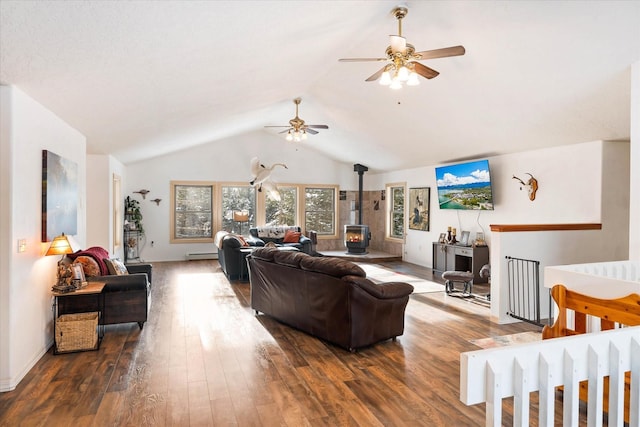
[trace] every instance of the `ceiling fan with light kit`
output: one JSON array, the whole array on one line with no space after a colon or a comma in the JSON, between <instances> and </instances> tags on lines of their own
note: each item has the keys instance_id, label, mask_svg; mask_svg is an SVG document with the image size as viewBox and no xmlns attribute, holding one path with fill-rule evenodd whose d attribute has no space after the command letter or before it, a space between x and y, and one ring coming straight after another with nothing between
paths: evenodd
<instances>
[{"instance_id":1,"label":"ceiling fan with light kit","mask_svg":"<svg viewBox=\"0 0 640 427\"><path fill-rule=\"evenodd\" d=\"M264 126L267 128L288 128L278 133L287 133L286 138L289 141L293 141L297 142L307 139L307 132L314 135L319 132L314 129L328 129L328 125L307 125L298 115L298 107L301 102L301 98L295 98L293 101L296 106L296 114L294 118L289 121L289 125L281 126Z\"/></svg>"},{"instance_id":2,"label":"ceiling fan with light kit","mask_svg":"<svg viewBox=\"0 0 640 427\"><path fill-rule=\"evenodd\" d=\"M416 61L431 59L464 55L466 49L460 45L445 48L416 52L414 46L406 42L406 38L402 36L402 19L408 14L407 6L401 5L393 9L393 13L398 21L398 35L390 35L390 46L387 47L384 58L343 58L338 60L342 62L373 62L384 61L388 63L365 80L374 81L380 79L379 83L394 89L399 89L405 84L409 86L419 85L418 75L428 79L438 76L439 72Z\"/></svg>"}]
</instances>

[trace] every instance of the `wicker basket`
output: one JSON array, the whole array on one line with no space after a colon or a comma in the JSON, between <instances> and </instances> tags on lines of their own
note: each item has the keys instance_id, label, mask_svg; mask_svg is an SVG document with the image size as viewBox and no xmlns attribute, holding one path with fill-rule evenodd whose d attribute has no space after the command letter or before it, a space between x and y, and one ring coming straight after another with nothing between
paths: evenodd
<instances>
[{"instance_id":1,"label":"wicker basket","mask_svg":"<svg viewBox=\"0 0 640 427\"><path fill-rule=\"evenodd\" d=\"M98 327L98 312L90 312L88 313L68 314L59 316L56 320L56 332L55 336L57 351L64 352L96 349L98 342L97 325Z\"/></svg>"}]
</instances>

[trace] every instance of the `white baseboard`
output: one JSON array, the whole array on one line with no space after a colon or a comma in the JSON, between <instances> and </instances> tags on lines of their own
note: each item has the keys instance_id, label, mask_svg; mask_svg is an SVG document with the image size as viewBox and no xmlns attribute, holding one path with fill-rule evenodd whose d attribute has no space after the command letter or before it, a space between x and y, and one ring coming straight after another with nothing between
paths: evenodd
<instances>
[{"instance_id":1,"label":"white baseboard","mask_svg":"<svg viewBox=\"0 0 640 427\"><path fill-rule=\"evenodd\" d=\"M186 256L186 260L213 260L218 259L218 255L217 252L195 252L191 253L187 253Z\"/></svg>"}]
</instances>

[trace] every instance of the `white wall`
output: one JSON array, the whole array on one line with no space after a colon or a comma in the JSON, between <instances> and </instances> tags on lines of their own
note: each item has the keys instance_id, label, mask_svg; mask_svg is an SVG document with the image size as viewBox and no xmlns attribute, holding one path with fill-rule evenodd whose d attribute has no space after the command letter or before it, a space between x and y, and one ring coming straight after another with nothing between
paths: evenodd
<instances>
[{"instance_id":1,"label":"white wall","mask_svg":"<svg viewBox=\"0 0 640 427\"><path fill-rule=\"evenodd\" d=\"M11 187L13 171L11 158L12 158L13 149L10 139L11 135L10 126L12 117L11 100L11 94L8 88L0 85L0 391L12 389L15 385L11 378L11 369L9 349L11 341L10 314L9 310L10 294L10 286L12 266L10 254L13 252L11 227L12 197Z\"/></svg>"},{"instance_id":2,"label":"white wall","mask_svg":"<svg viewBox=\"0 0 640 427\"><path fill-rule=\"evenodd\" d=\"M406 181L408 187L431 187L430 209L431 219L429 232L407 230L404 261L432 267L432 242L437 241L439 234L451 226L460 231L469 230L473 239L476 232L484 232L487 240L491 244L490 224L513 224L601 222L602 141L595 141L488 158L492 180L494 203L494 211L474 211L442 210L438 208L435 172L437 165L383 174L369 175L367 190L383 188L385 183ZM525 178L527 171L539 180L539 188L535 201L530 201L526 192L512 176ZM616 195L622 192L620 188L612 188Z\"/></svg>"},{"instance_id":3,"label":"white wall","mask_svg":"<svg viewBox=\"0 0 640 427\"><path fill-rule=\"evenodd\" d=\"M87 155L87 246L99 246L107 249L112 256L123 259L123 248L114 248L114 225L113 214L114 210L113 191L113 175L117 174L124 181L125 169L124 165L110 155ZM119 201L122 210L125 199Z\"/></svg>"},{"instance_id":4,"label":"white wall","mask_svg":"<svg viewBox=\"0 0 640 427\"><path fill-rule=\"evenodd\" d=\"M630 203L630 213L629 234L630 238L629 247L629 258L635 260L640 260L640 60L631 67L631 152Z\"/></svg>"},{"instance_id":5,"label":"white wall","mask_svg":"<svg viewBox=\"0 0 640 427\"><path fill-rule=\"evenodd\" d=\"M53 341L51 299L50 290L55 281L57 257L43 257L49 244L41 243L42 150L46 149L78 164L78 233L75 237L79 244L84 245L86 232L85 213L85 164L86 141L84 137L42 106L14 87L0 86L2 133L2 212L2 261L3 269L0 284L0 334L1 338L0 355L0 391L12 390L49 347ZM17 239L26 239L27 245L26 252L17 253Z\"/></svg>"},{"instance_id":6,"label":"white wall","mask_svg":"<svg viewBox=\"0 0 640 427\"><path fill-rule=\"evenodd\" d=\"M216 181L248 183L251 178L250 169L250 161L255 155L265 166L278 162L287 164L288 169L276 168L271 176L276 183L337 184L344 190L357 190L358 176L353 170L353 165L337 162L321 155L308 147L314 144L312 136L303 144L289 143L280 136L267 135L263 132L255 132L140 162L127 166L125 183L123 189L123 197L129 196L141 202L141 210L144 220L145 238L142 243L141 256L145 261L183 260L187 252L211 252L216 250L212 244L170 244L170 181ZM141 189L151 190L145 199L133 192ZM162 199L159 206L149 200L156 198Z\"/></svg>"}]
</instances>

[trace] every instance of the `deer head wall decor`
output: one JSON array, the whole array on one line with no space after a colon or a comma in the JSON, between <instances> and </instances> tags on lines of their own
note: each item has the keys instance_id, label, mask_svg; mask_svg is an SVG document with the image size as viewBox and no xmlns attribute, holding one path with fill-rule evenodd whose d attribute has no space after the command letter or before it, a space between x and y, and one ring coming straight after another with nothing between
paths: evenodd
<instances>
[{"instance_id":1,"label":"deer head wall decor","mask_svg":"<svg viewBox=\"0 0 640 427\"><path fill-rule=\"evenodd\" d=\"M521 190L525 187L527 189L529 198L531 201L535 200L537 189L538 191L538 181L529 173L527 173L530 177L526 182L519 178L514 175L513 174L512 178L518 181L522 185Z\"/></svg>"}]
</instances>

